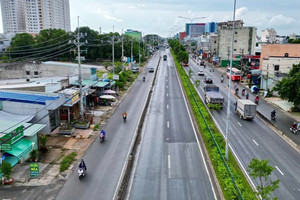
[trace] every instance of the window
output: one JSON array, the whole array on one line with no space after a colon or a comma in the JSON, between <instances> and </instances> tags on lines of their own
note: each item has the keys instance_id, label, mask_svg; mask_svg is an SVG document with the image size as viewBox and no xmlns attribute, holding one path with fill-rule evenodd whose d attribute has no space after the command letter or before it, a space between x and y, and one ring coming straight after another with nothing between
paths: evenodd
<instances>
[{"instance_id":1,"label":"window","mask_svg":"<svg viewBox=\"0 0 300 200\"><path fill-rule=\"evenodd\" d=\"M26 75L30 75L30 71L26 71Z\"/></svg>"},{"instance_id":2,"label":"window","mask_svg":"<svg viewBox=\"0 0 300 200\"><path fill-rule=\"evenodd\" d=\"M274 65L274 71L279 71L279 67L281 66L277 65Z\"/></svg>"},{"instance_id":3,"label":"window","mask_svg":"<svg viewBox=\"0 0 300 200\"><path fill-rule=\"evenodd\" d=\"M234 42L237 42L237 40L234 40Z\"/></svg>"},{"instance_id":4,"label":"window","mask_svg":"<svg viewBox=\"0 0 300 200\"><path fill-rule=\"evenodd\" d=\"M286 53L285 52L284 57L289 57L289 55L290 54Z\"/></svg>"},{"instance_id":5,"label":"window","mask_svg":"<svg viewBox=\"0 0 300 200\"><path fill-rule=\"evenodd\" d=\"M236 32L235 30L235 34L238 34L237 30Z\"/></svg>"},{"instance_id":6,"label":"window","mask_svg":"<svg viewBox=\"0 0 300 200\"><path fill-rule=\"evenodd\" d=\"M38 75L38 71L34 71L34 75Z\"/></svg>"}]
</instances>

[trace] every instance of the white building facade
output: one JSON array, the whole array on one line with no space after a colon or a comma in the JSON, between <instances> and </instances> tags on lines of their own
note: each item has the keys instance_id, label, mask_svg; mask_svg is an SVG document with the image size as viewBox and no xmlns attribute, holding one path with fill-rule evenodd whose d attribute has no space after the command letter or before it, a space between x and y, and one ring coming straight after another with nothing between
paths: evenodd
<instances>
[{"instance_id":1,"label":"white building facade","mask_svg":"<svg viewBox=\"0 0 300 200\"><path fill-rule=\"evenodd\" d=\"M70 31L70 15L69 0L2 0L1 3L2 14L3 26L4 33L20 33L25 32L34 34L39 33L40 30L52 28L58 29L62 29L66 31Z\"/></svg>"},{"instance_id":2,"label":"white building facade","mask_svg":"<svg viewBox=\"0 0 300 200\"><path fill-rule=\"evenodd\" d=\"M272 28L270 29L268 29L262 30L261 35L261 42L266 43L276 43L276 38L277 32Z\"/></svg>"},{"instance_id":3,"label":"white building facade","mask_svg":"<svg viewBox=\"0 0 300 200\"><path fill-rule=\"evenodd\" d=\"M244 27L242 21L236 21L238 22L236 25L234 33L234 42L233 55L255 55L256 39L257 29L254 27ZM230 22L222 24L218 27L218 54L221 59L221 60L225 60L229 59L232 37L232 25Z\"/></svg>"}]
</instances>

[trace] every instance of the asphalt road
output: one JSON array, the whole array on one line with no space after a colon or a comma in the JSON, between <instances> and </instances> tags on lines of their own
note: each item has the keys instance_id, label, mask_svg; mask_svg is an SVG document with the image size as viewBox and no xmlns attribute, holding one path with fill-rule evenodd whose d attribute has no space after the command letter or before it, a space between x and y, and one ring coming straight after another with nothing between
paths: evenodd
<instances>
[{"instance_id":1,"label":"asphalt road","mask_svg":"<svg viewBox=\"0 0 300 200\"><path fill-rule=\"evenodd\" d=\"M123 101L116 109L114 114L108 120L104 128L106 131L106 141L101 144L98 139L92 144L83 157L87 166L87 175L80 180L79 181L76 166L74 171L70 176L58 194L56 199L66 200L81 199L102 199L104 200L113 199L114 194L129 150L130 145L138 123L139 118L146 100L147 94L150 88L150 85L154 76L154 73L148 73L147 67L146 67L132 87ZM157 66L159 59L158 53L156 53L150 60L147 66ZM124 123L121 115L125 110L128 114L126 123ZM142 75L146 75L146 81L142 82Z\"/></svg>"},{"instance_id":2,"label":"asphalt road","mask_svg":"<svg viewBox=\"0 0 300 200\"><path fill-rule=\"evenodd\" d=\"M234 110L233 102L235 102L236 96L232 95L230 123L230 134L229 139L232 148L245 169L247 168L252 158L264 159L268 159L270 164L275 168L271 177L273 179L280 179L280 188L273 193L280 199L299 199L300 191L300 157L298 152L294 149L268 126L257 117L253 121L248 121L240 119ZM224 83L219 82L221 74L216 70L210 72L211 67L207 66L205 70L205 76L209 76L213 78L215 84L219 86L221 94L226 98L223 110L219 112L215 111L211 111L213 116L224 135L225 133L226 125L226 121L228 81L225 77ZM194 80L198 79L201 80L201 86L197 89L203 98L203 93L204 77L199 77L196 72L204 67L196 65L190 58L190 65L186 70L190 69L194 71L192 79ZM255 180L254 182L256 186L259 183ZM262 110L267 108L258 108ZM262 104L258 106L264 107ZM278 120L281 120L279 116Z\"/></svg>"},{"instance_id":3,"label":"asphalt road","mask_svg":"<svg viewBox=\"0 0 300 200\"><path fill-rule=\"evenodd\" d=\"M150 105L143 128L142 137L138 159L133 173L133 177L128 194L128 199L138 200L169 199L175 200L190 199L217 199L214 189L213 184L210 180L209 173L206 167L205 159L202 155L199 144L197 140L194 128L192 124L176 74L173 61L169 53L167 61L161 61L153 94ZM168 53L163 50L163 54Z\"/></svg>"}]
</instances>

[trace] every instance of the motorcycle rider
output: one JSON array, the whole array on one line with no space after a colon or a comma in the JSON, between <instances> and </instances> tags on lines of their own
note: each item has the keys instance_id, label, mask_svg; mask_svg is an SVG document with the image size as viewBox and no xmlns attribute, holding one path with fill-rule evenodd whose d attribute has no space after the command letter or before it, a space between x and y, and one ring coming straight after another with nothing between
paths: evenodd
<instances>
[{"instance_id":1,"label":"motorcycle rider","mask_svg":"<svg viewBox=\"0 0 300 200\"><path fill-rule=\"evenodd\" d=\"M246 98L247 99L249 99L249 93L247 91Z\"/></svg>"},{"instance_id":2,"label":"motorcycle rider","mask_svg":"<svg viewBox=\"0 0 300 200\"><path fill-rule=\"evenodd\" d=\"M297 126L297 123L295 122L293 122L292 127L291 126L292 130L296 130Z\"/></svg>"},{"instance_id":3,"label":"motorcycle rider","mask_svg":"<svg viewBox=\"0 0 300 200\"><path fill-rule=\"evenodd\" d=\"M257 94L255 98L255 103L258 103L259 101L259 96Z\"/></svg>"},{"instance_id":4,"label":"motorcycle rider","mask_svg":"<svg viewBox=\"0 0 300 200\"><path fill-rule=\"evenodd\" d=\"M125 119L127 118L127 113L125 111L122 113L123 119Z\"/></svg>"},{"instance_id":5,"label":"motorcycle rider","mask_svg":"<svg viewBox=\"0 0 300 200\"><path fill-rule=\"evenodd\" d=\"M86 172L87 168L86 165L83 159L81 159L81 161L79 165L79 168L81 168L85 170Z\"/></svg>"},{"instance_id":6,"label":"motorcycle rider","mask_svg":"<svg viewBox=\"0 0 300 200\"><path fill-rule=\"evenodd\" d=\"M275 118L276 116L276 110L274 109L271 113L271 118Z\"/></svg>"},{"instance_id":7,"label":"motorcycle rider","mask_svg":"<svg viewBox=\"0 0 300 200\"><path fill-rule=\"evenodd\" d=\"M145 82L145 75L143 78L143 82Z\"/></svg>"},{"instance_id":8,"label":"motorcycle rider","mask_svg":"<svg viewBox=\"0 0 300 200\"><path fill-rule=\"evenodd\" d=\"M235 90L235 94L238 94L239 90L238 86Z\"/></svg>"},{"instance_id":9,"label":"motorcycle rider","mask_svg":"<svg viewBox=\"0 0 300 200\"><path fill-rule=\"evenodd\" d=\"M245 94L245 89L243 87L242 92L243 97Z\"/></svg>"},{"instance_id":10,"label":"motorcycle rider","mask_svg":"<svg viewBox=\"0 0 300 200\"><path fill-rule=\"evenodd\" d=\"M99 134L100 139L103 138L104 140L106 136L106 132L102 129L100 132L100 136Z\"/></svg>"},{"instance_id":11,"label":"motorcycle rider","mask_svg":"<svg viewBox=\"0 0 300 200\"><path fill-rule=\"evenodd\" d=\"M222 84L224 80L224 76L222 75L221 75L221 82Z\"/></svg>"}]
</instances>

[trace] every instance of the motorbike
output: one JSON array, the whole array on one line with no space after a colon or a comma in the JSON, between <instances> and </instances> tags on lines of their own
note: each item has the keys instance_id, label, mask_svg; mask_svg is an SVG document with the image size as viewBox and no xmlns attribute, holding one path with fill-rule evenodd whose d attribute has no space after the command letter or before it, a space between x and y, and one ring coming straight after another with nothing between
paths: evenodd
<instances>
[{"instance_id":1,"label":"motorbike","mask_svg":"<svg viewBox=\"0 0 300 200\"><path fill-rule=\"evenodd\" d=\"M221 83L225 82L224 81L224 78L222 76L221 78Z\"/></svg>"},{"instance_id":2,"label":"motorbike","mask_svg":"<svg viewBox=\"0 0 300 200\"><path fill-rule=\"evenodd\" d=\"M249 99L249 94L247 93L246 95L246 99Z\"/></svg>"},{"instance_id":3,"label":"motorbike","mask_svg":"<svg viewBox=\"0 0 300 200\"><path fill-rule=\"evenodd\" d=\"M259 100L255 99L255 104L258 104L259 102Z\"/></svg>"},{"instance_id":4,"label":"motorbike","mask_svg":"<svg viewBox=\"0 0 300 200\"><path fill-rule=\"evenodd\" d=\"M238 94L239 89L237 87L235 90L235 95L239 95Z\"/></svg>"},{"instance_id":5,"label":"motorbike","mask_svg":"<svg viewBox=\"0 0 300 200\"><path fill-rule=\"evenodd\" d=\"M80 179L85 176L85 169L83 167L79 167L78 169L78 173L79 179Z\"/></svg>"},{"instance_id":6,"label":"motorbike","mask_svg":"<svg viewBox=\"0 0 300 200\"><path fill-rule=\"evenodd\" d=\"M276 115L277 114L271 113L271 119L274 120L277 118Z\"/></svg>"},{"instance_id":7,"label":"motorbike","mask_svg":"<svg viewBox=\"0 0 300 200\"><path fill-rule=\"evenodd\" d=\"M242 92L242 96L246 95L245 94L245 90L243 88Z\"/></svg>"},{"instance_id":8,"label":"motorbike","mask_svg":"<svg viewBox=\"0 0 300 200\"><path fill-rule=\"evenodd\" d=\"M127 118L124 114L123 116L123 121L126 122L126 118Z\"/></svg>"},{"instance_id":9,"label":"motorbike","mask_svg":"<svg viewBox=\"0 0 300 200\"><path fill-rule=\"evenodd\" d=\"M143 77L143 82L145 82L145 77Z\"/></svg>"},{"instance_id":10,"label":"motorbike","mask_svg":"<svg viewBox=\"0 0 300 200\"><path fill-rule=\"evenodd\" d=\"M102 135L100 135L100 143L103 143L105 141L105 137Z\"/></svg>"},{"instance_id":11,"label":"motorbike","mask_svg":"<svg viewBox=\"0 0 300 200\"><path fill-rule=\"evenodd\" d=\"M297 134L298 131L300 131L300 128L298 128L290 127L290 131L294 134Z\"/></svg>"}]
</instances>

